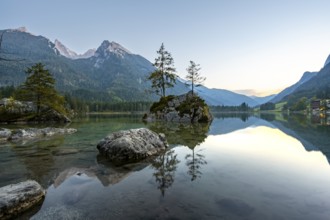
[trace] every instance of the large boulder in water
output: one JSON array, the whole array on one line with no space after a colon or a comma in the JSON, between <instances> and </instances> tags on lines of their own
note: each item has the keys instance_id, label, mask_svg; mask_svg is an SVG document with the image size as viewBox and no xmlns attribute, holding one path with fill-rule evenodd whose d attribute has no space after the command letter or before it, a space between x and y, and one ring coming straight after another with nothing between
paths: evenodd
<instances>
[{"instance_id":1,"label":"large boulder in water","mask_svg":"<svg viewBox=\"0 0 330 220\"><path fill-rule=\"evenodd\" d=\"M13 184L6 186L0 188L0 219L11 219L26 211L36 205L43 201L45 195L45 191L37 182L32 180L27 181L16 184Z\"/></svg>"},{"instance_id":2,"label":"large boulder in water","mask_svg":"<svg viewBox=\"0 0 330 220\"><path fill-rule=\"evenodd\" d=\"M159 121L191 123L202 122L212 122L213 118L205 101L197 95L190 92L179 96L172 96L162 97L159 102L155 102L151 107L149 113L144 115L143 120L148 122Z\"/></svg>"},{"instance_id":3,"label":"large boulder in water","mask_svg":"<svg viewBox=\"0 0 330 220\"><path fill-rule=\"evenodd\" d=\"M144 128L138 129L133 129L121 131L113 133L102 140L98 143L97 148L101 154L109 158L109 160L114 162L120 164L139 161L166 149L168 145L164 134L158 134L148 129Z\"/></svg>"}]
</instances>

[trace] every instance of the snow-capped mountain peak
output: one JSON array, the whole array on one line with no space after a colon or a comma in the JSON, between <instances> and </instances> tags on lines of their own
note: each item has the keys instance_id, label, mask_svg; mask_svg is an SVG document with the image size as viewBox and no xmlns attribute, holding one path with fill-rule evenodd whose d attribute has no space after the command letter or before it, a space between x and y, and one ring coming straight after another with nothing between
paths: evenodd
<instances>
[{"instance_id":1,"label":"snow-capped mountain peak","mask_svg":"<svg viewBox=\"0 0 330 220\"><path fill-rule=\"evenodd\" d=\"M55 44L55 48L60 52L60 54L68 58L73 59L88 58L94 56L96 49L90 49L83 54L78 54L75 52L71 50L65 46L58 40L56 39L54 43Z\"/></svg>"}]
</instances>

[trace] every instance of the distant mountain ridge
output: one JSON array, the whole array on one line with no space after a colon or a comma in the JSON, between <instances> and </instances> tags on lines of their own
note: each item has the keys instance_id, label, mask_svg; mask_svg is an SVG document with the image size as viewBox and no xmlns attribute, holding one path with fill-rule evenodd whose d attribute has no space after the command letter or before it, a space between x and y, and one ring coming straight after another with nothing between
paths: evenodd
<instances>
[{"instance_id":1,"label":"distant mountain ridge","mask_svg":"<svg viewBox=\"0 0 330 220\"><path fill-rule=\"evenodd\" d=\"M269 101L275 103L285 101L293 103L303 97L310 99L314 97L321 99L329 99L330 95L330 54L326 60L323 67L317 72L305 72L299 81L291 86L285 89L274 97L274 98Z\"/></svg>"},{"instance_id":2,"label":"distant mountain ridge","mask_svg":"<svg viewBox=\"0 0 330 220\"><path fill-rule=\"evenodd\" d=\"M309 80L298 87L295 91L285 98L283 99L287 100L291 99L292 100L296 100L302 97L305 97L310 98L315 97L323 99L328 99L330 96L330 65L325 65L320 71L316 73L316 75Z\"/></svg>"},{"instance_id":3,"label":"distant mountain ridge","mask_svg":"<svg viewBox=\"0 0 330 220\"><path fill-rule=\"evenodd\" d=\"M276 103L281 101L282 99L291 94L299 87L305 83L310 80L318 74L318 72L305 72L301 78L298 82L289 87L288 87L282 91L269 101L270 102Z\"/></svg>"},{"instance_id":4,"label":"distant mountain ridge","mask_svg":"<svg viewBox=\"0 0 330 220\"><path fill-rule=\"evenodd\" d=\"M12 85L19 86L25 79L25 69L38 62L44 63L56 79L56 87L61 91L66 92L81 99L91 101L104 101L109 102L132 101L150 101L158 99L158 97L145 92L150 89L150 82L146 80L147 76L155 69L151 62L141 56L131 52L118 43L104 40L98 48L90 50L81 55L71 50L58 40L52 42L46 37L34 35L28 32L26 28L0 30L0 33L4 33L2 42L1 55L10 58L20 60L19 62L12 62L0 61L0 87ZM196 89L200 96L205 99L208 104L213 105L229 105L233 106L242 104L244 102L252 107L261 104L252 98L226 90L220 89L210 89L202 85ZM189 91L184 82L179 79L175 87L167 90L167 94L172 94L179 95Z\"/></svg>"},{"instance_id":5,"label":"distant mountain ridge","mask_svg":"<svg viewBox=\"0 0 330 220\"><path fill-rule=\"evenodd\" d=\"M248 96L251 98L256 101L259 105L266 103L273 99L273 98L277 96L277 94L271 94L273 95L269 95L264 97L252 96Z\"/></svg>"}]
</instances>

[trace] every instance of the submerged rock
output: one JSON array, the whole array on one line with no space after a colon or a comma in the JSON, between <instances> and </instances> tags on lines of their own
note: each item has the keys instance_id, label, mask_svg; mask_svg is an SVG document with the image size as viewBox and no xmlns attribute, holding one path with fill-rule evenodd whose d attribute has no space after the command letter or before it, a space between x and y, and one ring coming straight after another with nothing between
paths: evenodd
<instances>
[{"instance_id":1,"label":"submerged rock","mask_svg":"<svg viewBox=\"0 0 330 220\"><path fill-rule=\"evenodd\" d=\"M97 148L101 154L107 156L109 160L117 163L127 163L141 160L157 153L166 149L168 145L164 134L158 134L148 129L144 128L134 129L116 132L110 135L102 140L98 143Z\"/></svg>"},{"instance_id":2,"label":"submerged rock","mask_svg":"<svg viewBox=\"0 0 330 220\"><path fill-rule=\"evenodd\" d=\"M13 184L0 188L0 219L10 219L24 212L43 201L45 195L45 191L37 182L32 180L27 181L16 184Z\"/></svg>"},{"instance_id":3,"label":"submerged rock","mask_svg":"<svg viewBox=\"0 0 330 220\"><path fill-rule=\"evenodd\" d=\"M11 130L4 128L0 128L0 141L5 141L10 137L12 133Z\"/></svg>"},{"instance_id":4,"label":"submerged rock","mask_svg":"<svg viewBox=\"0 0 330 220\"><path fill-rule=\"evenodd\" d=\"M0 139L6 140L17 141L31 139L46 137L48 137L60 134L60 135L67 134L71 134L76 132L78 130L71 128L58 128L48 127L40 129L36 128L18 129L16 130L2 129L0 127Z\"/></svg>"},{"instance_id":5,"label":"submerged rock","mask_svg":"<svg viewBox=\"0 0 330 220\"><path fill-rule=\"evenodd\" d=\"M62 219L66 220L73 219L88 219L86 218L85 217L86 213L82 210L77 209L73 207L68 207L61 205L57 205L59 206L49 207L46 209L39 212L31 218L29 219L34 220L47 220Z\"/></svg>"}]
</instances>

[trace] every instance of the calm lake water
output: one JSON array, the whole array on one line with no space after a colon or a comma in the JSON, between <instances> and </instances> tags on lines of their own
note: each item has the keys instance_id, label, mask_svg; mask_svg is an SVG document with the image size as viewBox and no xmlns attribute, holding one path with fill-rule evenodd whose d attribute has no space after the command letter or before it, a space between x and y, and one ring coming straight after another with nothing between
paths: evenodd
<instances>
[{"instance_id":1,"label":"calm lake water","mask_svg":"<svg viewBox=\"0 0 330 220\"><path fill-rule=\"evenodd\" d=\"M243 115L237 117L218 114L211 125L186 125L163 123L142 123L139 116L104 116L99 115L78 119L68 126L79 130L75 134L36 141L0 144L0 186L30 179L38 180L48 191L42 206L32 212L26 214L21 218L45 219L199 219L313 219L330 219L330 128L320 124L320 121L297 116L286 118L282 116L266 115L259 117ZM98 153L96 146L101 139L117 130L146 127L157 132L162 132L166 134L170 147L166 152L148 161L116 168Z\"/></svg>"}]
</instances>

